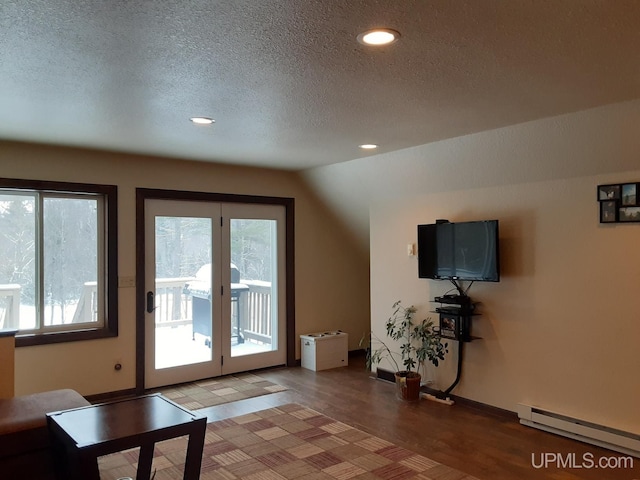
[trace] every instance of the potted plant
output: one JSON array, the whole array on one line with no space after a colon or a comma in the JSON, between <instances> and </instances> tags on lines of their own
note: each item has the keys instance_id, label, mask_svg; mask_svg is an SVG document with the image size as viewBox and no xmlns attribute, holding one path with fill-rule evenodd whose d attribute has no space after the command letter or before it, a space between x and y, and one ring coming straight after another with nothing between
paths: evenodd
<instances>
[{"instance_id":1,"label":"potted plant","mask_svg":"<svg viewBox=\"0 0 640 480\"><path fill-rule=\"evenodd\" d=\"M386 323L386 334L391 340L401 342L399 353L391 350L385 342L371 334L369 347L367 351L367 367L370 368L387 358L395 369L395 376L398 398L411 401L419 400L420 396L421 374L419 373L427 360L437 367L448 351L448 343L443 343L439 333L430 319L414 320L416 310L415 306L403 307L400 300L393 303L393 312ZM373 343L379 344L376 348Z\"/></svg>"}]
</instances>

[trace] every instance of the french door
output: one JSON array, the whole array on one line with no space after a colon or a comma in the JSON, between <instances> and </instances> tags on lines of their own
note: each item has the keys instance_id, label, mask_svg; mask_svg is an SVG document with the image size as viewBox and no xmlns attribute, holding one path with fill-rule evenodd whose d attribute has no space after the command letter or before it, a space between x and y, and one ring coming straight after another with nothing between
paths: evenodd
<instances>
[{"instance_id":1,"label":"french door","mask_svg":"<svg viewBox=\"0 0 640 480\"><path fill-rule=\"evenodd\" d=\"M145 244L144 387L150 388L184 382L286 363L285 252L285 207L280 205L247 204L193 201L146 199L144 203Z\"/></svg>"}]
</instances>

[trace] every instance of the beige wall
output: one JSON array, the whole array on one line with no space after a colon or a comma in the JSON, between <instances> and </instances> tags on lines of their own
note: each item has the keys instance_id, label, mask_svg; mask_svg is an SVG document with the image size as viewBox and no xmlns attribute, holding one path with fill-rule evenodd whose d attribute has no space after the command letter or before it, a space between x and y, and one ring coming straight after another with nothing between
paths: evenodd
<instances>
[{"instance_id":1,"label":"beige wall","mask_svg":"<svg viewBox=\"0 0 640 480\"><path fill-rule=\"evenodd\" d=\"M390 202L373 207L371 217L371 237L372 315L377 335L385 335L381 320L387 318L393 301L400 299L419 308L419 316L438 317L430 312L435 305L428 301L452 288L449 282L417 279L417 259L406 256L406 244L416 240L416 225L444 218L454 221L500 219L502 278L500 283L475 283L470 290L471 297L480 303L478 310L482 315L473 319L473 334L483 338L465 345L462 380L453 392L458 395L513 411L520 401L626 430L640 431L640 413L637 408L640 385L637 342L640 337L640 307L635 294L640 283L640 257L636 251L640 230L638 225L599 226L595 190L598 183L640 179L638 170L622 177L590 177L420 196ZM441 368L429 368L427 376L444 390L455 377L456 342L449 342L452 348L447 363Z\"/></svg>"},{"instance_id":2,"label":"beige wall","mask_svg":"<svg viewBox=\"0 0 640 480\"><path fill-rule=\"evenodd\" d=\"M396 299L418 306L418 316L432 316L430 299L447 291L451 284L417 278L417 260L406 255L406 244L416 241L416 225L444 218L453 221L500 219L502 276L501 283L475 283L469 294L481 303L472 333L483 338L466 345L462 380L453 393L466 398L514 411L520 401L640 434L640 412L637 407L640 390L638 343L640 339L640 305L636 293L640 284L640 224L600 225L595 191L598 184L640 181L639 159L640 147L640 101L633 101L514 126L305 172L306 180L319 191L331 196L333 204L346 206L345 218L367 209L370 215L371 293L372 330L384 337L384 324ZM455 376L455 344L444 367L429 367L427 375L440 388L446 388ZM352 188L344 195L329 181L332 176Z\"/></svg>"},{"instance_id":3,"label":"beige wall","mask_svg":"<svg viewBox=\"0 0 640 480\"><path fill-rule=\"evenodd\" d=\"M355 349L362 331L367 330L369 322L368 261L366 250L357 247L349 233L323 204L308 190L295 172L246 168L112 153L5 142L0 144L0 177L110 184L118 185L118 267L120 276L135 277L135 187L289 197L295 197L296 238L296 335L327 329L342 329L350 334L350 348ZM86 395L129 389L135 387L135 288L119 288L119 336L115 338L53 345L17 348L16 357L16 394L66 387L73 388ZM114 363L122 363L123 369L116 373ZM300 357L300 348L297 340L296 359Z\"/></svg>"},{"instance_id":4,"label":"beige wall","mask_svg":"<svg viewBox=\"0 0 640 480\"><path fill-rule=\"evenodd\" d=\"M470 292L483 314L474 321L474 334L484 338L467 345L462 381L453 393L514 411L518 402L530 403L621 429L640 433L640 413L635 405L640 394L638 343L640 336L640 307L635 294L640 283L639 225L599 225L596 185L640 180L638 167L640 100L528 123L304 172L302 183L296 174L191 163L141 157L10 144L0 144L0 176L119 184L120 190L120 275L134 275L134 187L147 187L288 196L296 197L297 334L334 327L350 332L350 348L356 348L359 336L367 330L368 266L361 245L371 240L371 328L380 331L396 298L419 306L419 315L428 315L430 299L448 289L446 284L417 278L416 260L406 256L406 244L416 240L416 225L442 218L458 221L496 218L500 219L503 274L501 283L475 283ZM19 349L16 368L17 393L69 385L87 394L133 387L134 331L134 290L120 289L121 334L117 339ZM451 360L441 368L427 372L440 388L447 386L454 372ZM120 373L112 371L116 358L126 366ZM96 358L96 373L81 359Z\"/></svg>"}]
</instances>

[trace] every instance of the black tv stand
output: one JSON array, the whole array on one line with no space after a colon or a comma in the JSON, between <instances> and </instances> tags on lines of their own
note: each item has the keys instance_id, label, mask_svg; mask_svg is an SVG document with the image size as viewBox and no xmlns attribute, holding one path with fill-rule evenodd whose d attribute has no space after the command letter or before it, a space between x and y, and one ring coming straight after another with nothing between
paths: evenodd
<instances>
[{"instance_id":1,"label":"black tv stand","mask_svg":"<svg viewBox=\"0 0 640 480\"><path fill-rule=\"evenodd\" d=\"M455 380L445 391L439 391L428 388L425 389L426 392L441 400L447 400L450 393L459 382L461 375L464 344L471 341L476 338L471 335L471 320L474 315L478 315L475 311L476 303L472 302L471 298L463 293L456 295L446 295L433 298L435 302L440 303L440 307L436 307L435 312L439 314L440 337L447 339L454 340L459 342L458 348L457 371Z\"/></svg>"},{"instance_id":2,"label":"black tv stand","mask_svg":"<svg viewBox=\"0 0 640 480\"><path fill-rule=\"evenodd\" d=\"M446 295L439 297L435 297L434 302L440 303L440 306L435 309L435 312L439 314L439 324L441 337L462 342L469 342L473 340L471 333L471 318L476 315L475 310L476 304L472 302L470 297L466 295Z\"/></svg>"}]
</instances>

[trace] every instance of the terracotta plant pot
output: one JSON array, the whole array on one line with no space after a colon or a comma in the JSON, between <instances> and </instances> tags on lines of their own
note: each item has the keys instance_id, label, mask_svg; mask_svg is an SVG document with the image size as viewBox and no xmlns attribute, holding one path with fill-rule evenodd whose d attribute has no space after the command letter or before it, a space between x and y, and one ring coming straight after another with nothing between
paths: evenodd
<instances>
[{"instance_id":1,"label":"terracotta plant pot","mask_svg":"<svg viewBox=\"0 0 640 480\"><path fill-rule=\"evenodd\" d=\"M420 398L421 375L415 372L400 371L395 373L396 391L397 398L406 401L418 401Z\"/></svg>"}]
</instances>

